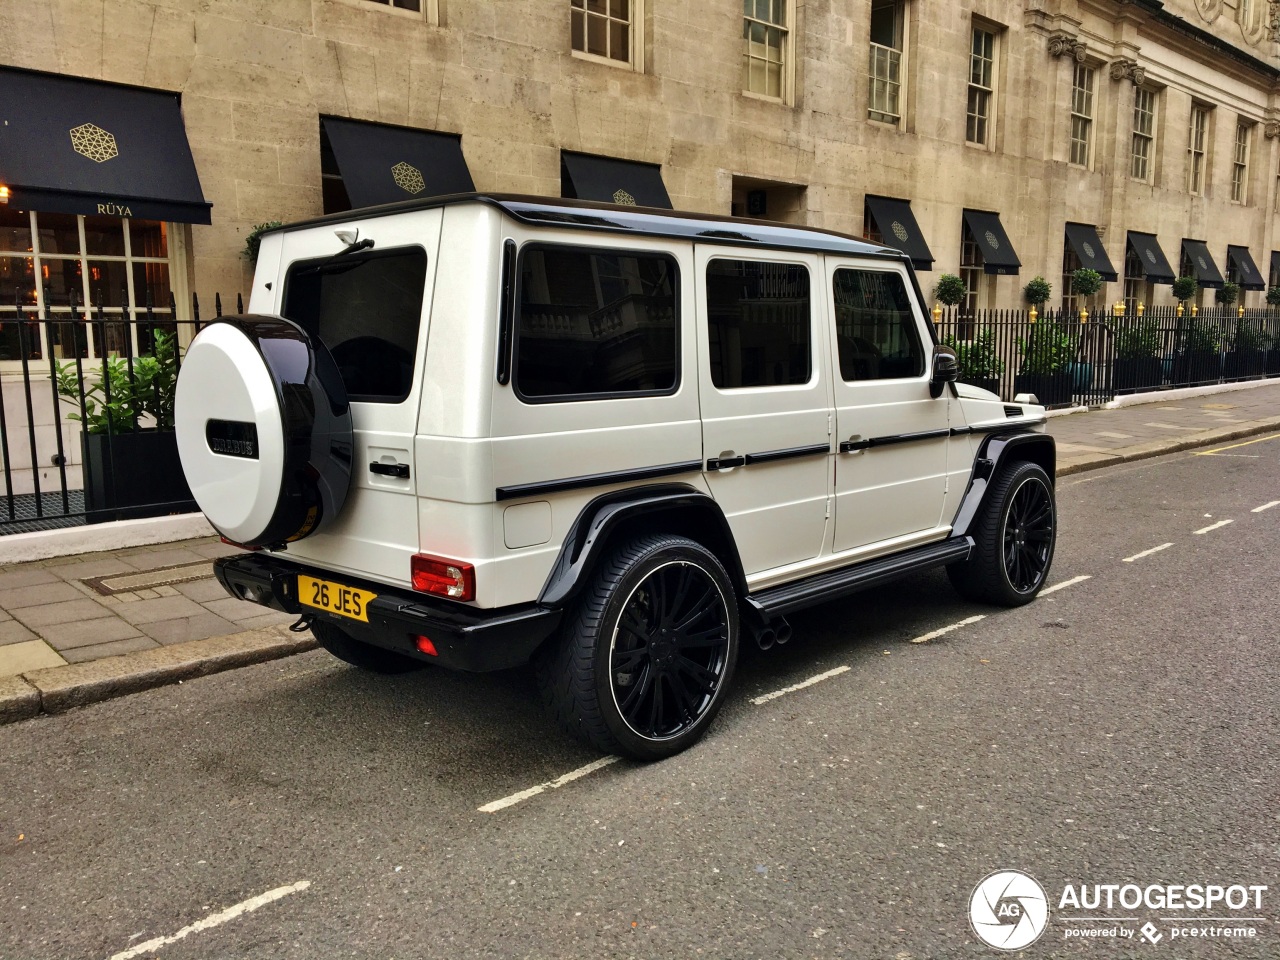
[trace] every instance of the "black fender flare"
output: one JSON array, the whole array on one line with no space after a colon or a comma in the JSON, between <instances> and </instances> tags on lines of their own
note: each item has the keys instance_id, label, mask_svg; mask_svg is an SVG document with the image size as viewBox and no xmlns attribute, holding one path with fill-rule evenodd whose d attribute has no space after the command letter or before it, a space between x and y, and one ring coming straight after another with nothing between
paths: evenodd
<instances>
[{"instance_id":1,"label":"black fender flare","mask_svg":"<svg viewBox=\"0 0 1280 960\"><path fill-rule=\"evenodd\" d=\"M974 520L987 501L991 479L998 473L1003 464L1016 460L1026 460L1036 463L1045 469L1052 483L1056 483L1056 443L1051 435L1035 432L1013 432L989 435L983 440L975 459L968 488L952 523L952 537L967 536Z\"/></svg>"},{"instance_id":2,"label":"black fender flare","mask_svg":"<svg viewBox=\"0 0 1280 960\"><path fill-rule=\"evenodd\" d=\"M710 496L687 484L662 484L630 488L601 495L584 506L566 536L538 599L538 605L554 609L564 608L576 597L607 550L614 533L640 518L650 523L664 513L677 520L674 529L691 535L717 554L730 576L741 600L747 597L746 580L732 533L720 507Z\"/></svg>"}]
</instances>

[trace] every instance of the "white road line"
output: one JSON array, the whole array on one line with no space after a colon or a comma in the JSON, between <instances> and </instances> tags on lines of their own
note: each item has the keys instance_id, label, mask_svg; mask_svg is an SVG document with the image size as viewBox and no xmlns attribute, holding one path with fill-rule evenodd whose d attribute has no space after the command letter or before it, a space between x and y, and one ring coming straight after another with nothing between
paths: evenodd
<instances>
[{"instance_id":1,"label":"white road line","mask_svg":"<svg viewBox=\"0 0 1280 960\"><path fill-rule=\"evenodd\" d=\"M1193 532L1197 535L1202 535L1230 524L1234 521L1232 519L1226 519Z\"/></svg>"},{"instance_id":2,"label":"white road line","mask_svg":"<svg viewBox=\"0 0 1280 960\"><path fill-rule=\"evenodd\" d=\"M1130 563L1172 547L1174 543L1170 542L1144 551L1129 557L1123 558L1122 562Z\"/></svg>"},{"instance_id":3,"label":"white road line","mask_svg":"<svg viewBox=\"0 0 1280 960\"><path fill-rule=\"evenodd\" d=\"M1091 575L1082 575L1041 590L1039 596L1045 596L1085 581L1091 579Z\"/></svg>"},{"instance_id":4,"label":"white road line","mask_svg":"<svg viewBox=\"0 0 1280 960\"><path fill-rule=\"evenodd\" d=\"M1273 501L1253 509L1251 512L1256 513L1260 513L1277 506L1280 506L1280 501Z\"/></svg>"},{"instance_id":5,"label":"white road line","mask_svg":"<svg viewBox=\"0 0 1280 960\"><path fill-rule=\"evenodd\" d=\"M607 756L568 773L554 780L538 785L486 804L478 808L478 812L494 813L536 796L550 789L557 789L607 766L619 760L618 756Z\"/></svg>"},{"instance_id":6,"label":"white road line","mask_svg":"<svg viewBox=\"0 0 1280 960\"><path fill-rule=\"evenodd\" d=\"M293 893L308 889L311 881L303 880L296 883L271 890L207 917L180 930L171 936L155 938L112 956L109 960L130 960L135 957L156 951L165 946L183 939L190 934L213 928Z\"/></svg>"},{"instance_id":7,"label":"white road line","mask_svg":"<svg viewBox=\"0 0 1280 960\"><path fill-rule=\"evenodd\" d=\"M849 671L850 667L846 665L828 671L810 678L802 682L753 699L752 703L760 705L788 694L811 686Z\"/></svg>"},{"instance_id":8,"label":"white road line","mask_svg":"<svg viewBox=\"0 0 1280 960\"><path fill-rule=\"evenodd\" d=\"M938 638L958 629L978 622L985 619L985 615L978 615L966 619L957 623L947 626L913 639L911 642L917 644L924 643Z\"/></svg>"}]
</instances>

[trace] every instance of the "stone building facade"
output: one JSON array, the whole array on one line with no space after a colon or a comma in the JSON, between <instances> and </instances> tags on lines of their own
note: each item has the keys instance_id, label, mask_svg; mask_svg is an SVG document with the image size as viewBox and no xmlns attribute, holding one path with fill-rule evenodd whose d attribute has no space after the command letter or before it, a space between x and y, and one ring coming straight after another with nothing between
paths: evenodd
<instances>
[{"instance_id":1,"label":"stone building facade","mask_svg":"<svg viewBox=\"0 0 1280 960\"><path fill-rule=\"evenodd\" d=\"M564 188L564 151L656 165L675 208L789 220L895 242L891 233L923 240L934 263L920 278L927 292L943 271L965 276L972 306L1016 307L1027 279L1043 274L1061 294L1063 273L1087 256L1065 236L1067 223L1092 227L1117 275L1102 297L1170 303L1168 277L1147 269L1136 233L1152 236L1178 273L1185 240L1201 240L1219 269L1243 280L1226 247L1246 249L1265 280L1275 248L1280 164L1280 63L1275 35L1277 4L1248 0L746 0L744 5L683 0L0 0L0 85L0 115L6 110L5 79L29 70L169 92L179 95L182 125L212 222L167 222L169 287L179 297L247 289L246 236L256 223L312 217L326 208L321 118L344 118L455 135L476 189L558 196ZM914 224L878 223L867 197L908 201ZM6 213L12 247L24 229L12 203ZM1000 230L987 231L965 211L996 216ZM0 123L0 187L9 149ZM1012 248L1020 267L1000 259Z\"/></svg>"}]
</instances>

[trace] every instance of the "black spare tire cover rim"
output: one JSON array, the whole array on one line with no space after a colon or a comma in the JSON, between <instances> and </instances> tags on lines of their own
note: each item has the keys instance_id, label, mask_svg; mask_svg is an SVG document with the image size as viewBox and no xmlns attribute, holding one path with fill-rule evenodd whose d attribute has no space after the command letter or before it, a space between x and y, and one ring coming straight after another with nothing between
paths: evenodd
<instances>
[{"instance_id":1,"label":"black spare tire cover rim","mask_svg":"<svg viewBox=\"0 0 1280 960\"><path fill-rule=\"evenodd\" d=\"M353 444L350 404L338 369L325 345L291 320L267 314L224 317L204 328L192 341L179 374L175 400L175 421L180 459L194 497L214 527L229 540L248 546L268 546L295 541L319 531L340 514L350 488Z\"/></svg>"}]
</instances>

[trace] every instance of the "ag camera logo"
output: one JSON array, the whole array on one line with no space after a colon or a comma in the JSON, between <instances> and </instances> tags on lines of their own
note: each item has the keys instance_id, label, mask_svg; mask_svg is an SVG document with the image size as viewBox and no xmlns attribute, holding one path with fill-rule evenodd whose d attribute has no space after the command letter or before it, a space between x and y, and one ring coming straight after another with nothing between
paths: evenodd
<instances>
[{"instance_id":1,"label":"ag camera logo","mask_svg":"<svg viewBox=\"0 0 1280 960\"><path fill-rule=\"evenodd\" d=\"M988 875L975 888L969 901L969 917L972 930L983 943L1001 950L1012 951L1023 949L1037 941L1045 932L1049 914L1048 898L1042 886L1031 876L1016 870L1001 870Z\"/></svg>"}]
</instances>

